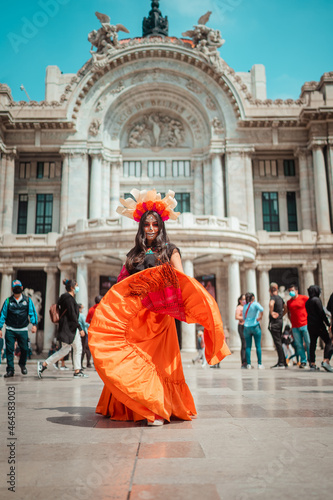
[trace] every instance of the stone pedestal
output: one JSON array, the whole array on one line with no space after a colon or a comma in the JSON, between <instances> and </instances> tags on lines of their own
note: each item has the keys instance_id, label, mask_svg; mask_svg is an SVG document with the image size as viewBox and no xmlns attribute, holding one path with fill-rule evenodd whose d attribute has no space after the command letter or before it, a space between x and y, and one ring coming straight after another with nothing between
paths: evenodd
<instances>
[{"instance_id":1,"label":"stone pedestal","mask_svg":"<svg viewBox=\"0 0 333 500\"><path fill-rule=\"evenodd\" d=\"M269 330L268 331L269 317L269 306L270 296L269 287L270 283L269 278L269 271L272 267L269 265L258 265L259 277L259 302L262 306L264 308L263 317L260 323L262 332L262 347L268 349L273 350L274 346L273 340Z\"/></svg>"},{"instance_id":2,"label":"stone pedestal","mask_svg":"<svg viewBox=\"0 0 333 500\"><path fill-rule=\"evenodd\" d=\"M238 322L235 318L235 312L239 297L241 293L240 284L240 274L239 263L244 259L241 257L235 256L231 256L223 260L228 263L228 295L229 323L228 327L229 333L229 343L231 349L237 348L238 349L240 348L241 344L238 332Z\"/></svg>"},{"instance_id":3,"label":"stone pedestal","mask_svg":"<svg viewBox=\"0 0 333 500\"><path fill-rule=\"evenodd\" d=\"M58 268L55 266L48 266L43 269L47 275L46 285L45 304L44 329L44 336L43 349L47 350L51 347L52 341L55 336L55 324L51 321L49 313L50 306L55 303L56 303L58 299L56 287L56 277L58 273Z\"/></svg>"},{"instance_id":4,"label":"stone pedestal","mask_svg":"<svg viewBox=\"0 0 333 500\"><path fill-rule=\"evenodd\" d=\"M195 324L188 324L182 321L181 325L182 331L182 351L189 352L196 352L196 337ZM183 262L184 273L190 277L194 277L194 270L193 261L189 259L185 259Z\"/></svg>"}]
</instances>

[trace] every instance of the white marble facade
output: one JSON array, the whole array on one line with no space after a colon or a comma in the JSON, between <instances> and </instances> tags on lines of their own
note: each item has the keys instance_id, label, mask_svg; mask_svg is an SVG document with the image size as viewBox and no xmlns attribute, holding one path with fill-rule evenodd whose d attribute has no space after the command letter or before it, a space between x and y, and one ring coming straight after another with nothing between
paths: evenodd
<instances>
[{"instance_id":1,"label":"white marble facade","mask_svg":"<svg viewBox=\"0 0 333 500\"><path fill-rule=\"evenodd\" d=\"M100 276L116 276L134 239L136 224L116 216L118 199L134 187L142 189L155 187L160 193L169 190L190 195L190 212L184 213L177 222L167 222L170 239L181 248L185 271L194 276L215 274L217 298L231 346L238 347L239 343L234 313L239 293L253 290L264 306L268 305L268 288L271 270L297 269L301 292L305 293L308 285L317 282L322 288L325 303L333 289L332 231L333 179L333 73L325 73L318 82L304 83L299 100L271 100L266 97L265 67L255 64L249 72L237 73L222 59L217 63L186 40L158 36L130 39L113 48L100 60L89 60L77 74L62 74L57 66L47 67L45 102L13 102L8 86L0 84L0 250L1 302L10 292L10 281L23 270L46 272L45 310L58 296L60 278L75 275L80 285L79 301L90 306L100 289ZM36 234L36 207L41 194L52 194L52 219L46 233ZM263 193L277 193L278 225L273 231L263 228ZM183 330L183 348L195 348L194 326L185 326ZM54 331L45 313L44 350L50 346ZM263 347L273 347L265 320L263 326ZM296 211L297 224L291 227L290 195ZM295 169L294 175L285 175L285 164L288 159ZM26 200L26 213L19 231L19 217ZM186 162L187 169L178 168L175 162Z\"/></svg>"}]
</instances>

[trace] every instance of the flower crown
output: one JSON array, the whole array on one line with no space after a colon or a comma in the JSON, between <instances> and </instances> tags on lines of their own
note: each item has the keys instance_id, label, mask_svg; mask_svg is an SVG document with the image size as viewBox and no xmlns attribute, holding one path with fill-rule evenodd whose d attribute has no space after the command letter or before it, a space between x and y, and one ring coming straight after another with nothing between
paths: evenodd
<instances>
[{"instance_id":1,"label":"flower crown","mask_svg":"<svg viewBox=\"0 0 333 500\"><path fill-rule=\"evenodd\" d=\"M148 211L155 211L160 215L163 221L167 221L169 219L176 220L180 214L180 212L174 212L173 209L177 206L177 202L174 197L175 195L174 191L169 190L165 197L161 200L161 194L156 192L156 189L150 190L149 191L145 190L140 191L137 189L133 189L130 194L136 199L128 198L126 199L120 198L120 201L123 206L118 206L116 212L122 215L139 222L143 214Z\"/></svg>"}]
</instances>

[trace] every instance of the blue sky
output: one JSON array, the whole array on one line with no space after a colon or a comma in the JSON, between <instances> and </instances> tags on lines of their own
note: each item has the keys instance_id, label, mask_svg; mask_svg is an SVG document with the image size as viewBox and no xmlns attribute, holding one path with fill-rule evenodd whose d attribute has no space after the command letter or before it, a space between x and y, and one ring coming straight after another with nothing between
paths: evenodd
<instances>
[{"instance_id":1,"label":"blue sky","mask_svg":"<svg viewBox=\"0 0 333 500\"><path fill-rule=\"evenodd\" d=\"M298 98L302 84L306 81L319 80L322 73L333 70L333 0L204 0L162 0L159 5L164 15L168 15L170 28L169 34L178 37L197 22L199 17L209 9L213 12L209 25L220 30L226 42L221 50L221 55L229 65L237 71L247 71L256 63L263 63L266 67L268 98ZM65 73L75 73L90 57L87 35L91 30L99 28L99 22L94 14L95 10L110 15L112 24L122 23L129 29L131 38L142 34L142 19L150 9L150 0L45 0L13 0L3 5L0 22L0 49L1 53L0 82L10 85L15 100L23 100L27 98L20 88L23 83L32 100L44 100L45 69L49 65L56 65Z\"/></svg>"}]
</instances>

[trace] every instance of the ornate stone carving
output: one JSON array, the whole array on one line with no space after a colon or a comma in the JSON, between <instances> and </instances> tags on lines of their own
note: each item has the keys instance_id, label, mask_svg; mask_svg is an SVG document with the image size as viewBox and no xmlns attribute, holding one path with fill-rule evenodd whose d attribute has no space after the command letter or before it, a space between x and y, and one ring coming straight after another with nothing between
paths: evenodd
<instances>
[{"instance_id":1,"label":"ornate stone carving","mask_svg":"<svg viewBox=\"0 0 333 500\"><path fill-rule=\"evenodd\" d=\"M202 93L202 89L192 80L189 79L186 84L186 88L192 92L198 94Z\"/></svg>"},{"instance_id":2,"label":"ornate stone carving","mask_svg":"<svg viewBox=\"0 0 333 500\"><path fill-rule=\"evenodd\" d=\"M218 135L220 135L224 133L224 130L222 122L216 117L212 120L212 122L211 123L215 134Z\"/></svg>"},{"instance_id":3,"label":"ornate stone carving","mask_svg":"<svg viewBox=\"0 0 333 500\"><path fill-rule=\"evenodd\" d=\"M93 119L89 127L89 134L94 137L98 135L101 124L100 120L96 119Z\"/></svg>"},{"instance_id":4,"label":"ornate stone carving","mask_svg":"<svg viewBox=\"0 0 333 500\"><path fill-rule=\"evenodd\" d=\"M88 40L91 44L91 51L93 67L97 69L103 68L107 63L108 57L107 58L109 52L119 48L120 44L118 38L118 32L121 31L129 33L128 29L121 24L113 25L110 24L110 16L96 12L96 17L100 20L102 27L97 30L91 31L88 35ZM98 50L93 51L94 46Z\"/></svg>"},{"instance_id":5,"label":"ornate stone carving","mask_svg":"<svg viewBox=\"0 0 333 500\"><path fill-rule=\"evenodd\" d=\"M212 98L208 96L206 99L206 104L207 108L213 111L215 111L217 108L215 103Z\"/></svg>"},{"instance_id":6,"label":"ornate stone carving","mask_svg":"<svg viewBox=\"0 0 333 500\"><path fill-rule=\"evenodd\" d=\"M171 148L179 147L184 143L185 137L185 131L183 123L178 119L176 119L161 112L154 112L145 115L130 128L128 136L128 147L133 148L148 148L152 147Z\"/></svg>"},{"instance_id":7,"label":"ornate stone carving","mask_svg":"<svg viewBox=\"0 0 333 500\"><path fill-rule=\"evenodd\" d=\"M190 30L182 34L185 37L190 37L194 43L195 49L202 53L208 61L209 61L216 71L223 73L225 69L224 63L220 56L218 50L226 41L222 39L220 30L215 30L206 26L206 24L209 20L211 12L207 12L205 15L200 17L197 25L195 25L193 30Z\"/></svg>"}]
</instances>

